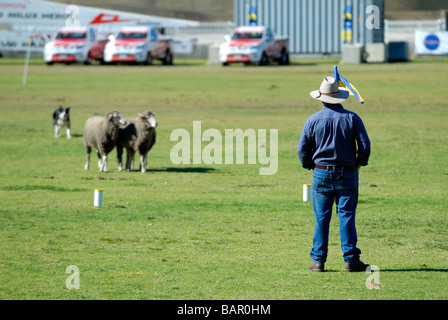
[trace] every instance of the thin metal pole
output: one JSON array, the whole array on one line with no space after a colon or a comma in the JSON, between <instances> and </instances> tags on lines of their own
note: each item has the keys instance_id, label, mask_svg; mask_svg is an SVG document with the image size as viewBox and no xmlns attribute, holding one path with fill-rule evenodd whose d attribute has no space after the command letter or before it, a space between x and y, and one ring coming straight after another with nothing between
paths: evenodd
<instances>
[{"instance_id":1,"label":"thin metal pole","mask_svg":"<svg viewBox=\"0 0 448 320\"><path fill-rule=\"evenodd\" d=\"M27 81L28 68L30 55L31 44L32 42L31 37L28 41L28 47L26 57L25 66L24 71L23 84L26 85Z\"/></svg>"}]
</instances>

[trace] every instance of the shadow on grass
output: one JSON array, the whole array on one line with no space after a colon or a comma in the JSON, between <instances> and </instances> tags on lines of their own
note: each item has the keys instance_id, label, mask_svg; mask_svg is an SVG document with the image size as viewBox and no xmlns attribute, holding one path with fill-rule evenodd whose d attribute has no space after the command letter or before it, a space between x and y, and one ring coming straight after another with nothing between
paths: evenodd
<instances>
[{"instance_id":1,"label":"shadow on grass","mask_svg":"<svg viewBox=\"0 0 448 320\"><path fill-rule=\"evenodd\" d=\"M401 269L380 269L379 272L448 272L448 269L427 268L423 268L419 269L412 268L408 269L403 268ZM325 269L325 271L321 273L349 273L342 269L341 270L331 269ZM350 272L353 273L370 273L366 271L361 271L363 272ZM311 274L313 272L307 271ZM373 269L372 272L376 272Z\"/></svg>"},{"instance_id":2,"label":"shadow on grass","mask_svg":"<svg viewBox=\"0 0 448 320\"><path fill-rule=\"evenodd\" d=\"M22 191L43 190L50 191L63 192L79 192L88 191L88 189L78 188L67 188L54 186L44 185L11 185L4 187L0 188L0 189L10 191ZM52 176L47 178L52 179Z\"/></svg>"},{"instance_id":3,"label":"shadow on grass","mask_svg":"<svg viewBox=\"0 0 448 320\"><path fill-rule=\"evenodd\" d=\"M282 68L286 68L292 66L314 66L318 65L318 63L311 61L307 61L293 60L295 61L290 61L290 63L286 65L282 65L277 62L271 62L265 65L264 65L260 67L275 68L277 67ZM233 63L232 62L231 67L236 67L240 66L245 68L250 67L258 68L261 66L257 63L247 63L249 64L242 63ZM229 69L229 66L224 67Z\"/></svg>"},{"instance_id":4,"label":"shadow on grass","mask_svg":"<svg viewBox=\"0 0 448 320\"><path fill-rule=\"evenodd\" d=\"M168 167L166 168L147 168L146 174L156 173L157 172L180 173L219 173L225 175L233 175L226 172L220 171L213 168L199 167ZM124 169L123 172L141 173L141 171L137 168L130 171ZM114 178L108 178L98 177L98 179L103 180L114 180ZM90 180L95 179L92 177L84 177L81 179ZM128 180L128 178L120 178L117 180ZM106 174L109 172L99 172Z\"/></svg>"},{"instance_id":5,"label":"shadow on grass","mask_svg":"<svg viewBox=\"0 0 448 320\"><path fill-rule=\"evenodd\" d=\"M401 269L381 269L378 271L383 272L448 272L448 269L432 268L422 268L418 269L414 268L407 269L403 268Z\"/></svg>"},{"instance_id":6,"label":"shadow on grass","mask_svg":"<svg viewBox=\"0 0 448 320\"><path fill-rule=\"evenodd\" d=\"M158 168L150 169L149 168L148 172L159 172L180 173L209 173L220 172L213 168L201 167L166 167L168 168L164 168L156 169Z\"/></svg>"},{"instance_id":7,"label":"shadow on grass","mask_svg":"<svg viewBox=\"0 0 448 320\"><path fill-rule=\"evenodd\" d=\"M143 63L135 62L118 62L106 63L102 64L99 62L95 62L88 66L89 68L94 67L105 67L107 68L116 66L121 67L144 67L149 68L167 67L167 68L179 66L185 66L189 67L200 66L206 66L208 62L206 59L173 59L173 65L166 65L161 62L163 61L155 60L149 65ZM82 63L73 63L73 66L77 64L82 66Z\"/></svg>"}]
</instances>

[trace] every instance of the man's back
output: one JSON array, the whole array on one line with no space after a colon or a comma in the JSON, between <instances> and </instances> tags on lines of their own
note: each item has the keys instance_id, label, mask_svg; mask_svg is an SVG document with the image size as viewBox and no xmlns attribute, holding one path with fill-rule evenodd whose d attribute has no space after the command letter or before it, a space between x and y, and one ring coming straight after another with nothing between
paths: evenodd
<instances>
[{"instance_id":1,"label":"man's back","mask_svg":"<svg viewBox=\"0 0 448 320\"><path fill-rule=\"evenodd\" d=\"M334 166L367 165L368 158L370 154L370 142L363 123L359 116L353 112L346 110L340 104L334 105L326 104L322 110L312 115L305 124L300 140L298 148L299 156L304 168L312 169L315 164L323 166Z\"/></svg>"}]
</instances>

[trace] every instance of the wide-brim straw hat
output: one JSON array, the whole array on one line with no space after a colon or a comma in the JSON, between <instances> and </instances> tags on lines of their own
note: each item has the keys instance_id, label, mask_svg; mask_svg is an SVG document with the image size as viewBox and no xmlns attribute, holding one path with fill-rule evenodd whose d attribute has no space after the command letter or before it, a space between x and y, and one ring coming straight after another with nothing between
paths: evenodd
<instances>
[{"instance_id":1,"label":"wide-brim straw hat","mask_svg":"<svg viewBox=\"0 0 448 320\"><path fill-rule=\"evenodd\" d=\"M310 96L314 99L327 103L332 104L337 104L342 102L348 99L350 92L345 88L339 87L338 82L332 77L325 77L321 85L319 90L314 91L310 92Z\"/></svg>"}]
</instances>

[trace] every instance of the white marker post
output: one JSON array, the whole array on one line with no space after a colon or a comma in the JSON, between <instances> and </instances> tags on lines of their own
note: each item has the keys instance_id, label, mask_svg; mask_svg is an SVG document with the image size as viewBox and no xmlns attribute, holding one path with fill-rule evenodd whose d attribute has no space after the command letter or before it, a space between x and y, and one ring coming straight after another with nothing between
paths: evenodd
<instances>
[{"instance_id":1,"label":"white marker post","mask_svg":"<svg viewBox=\"0 0 448 320\"><path fill-rule=\"evenodd\" d=\"M95 208L103 206L102 205L102 200L103 190L99 189L95 189L94 196L94 206Z\"/></svg>"},{"instance_id":2,"label":"white marker post","mask_svg":"<svg viewBox=\"0 0 448 320\"><path fill-rule=\"evenodd\" d=\"M305 204L309 204L311 202L312 198L312 192L311 185L308 184L304 184L303 187L303 203Z\"/></svg>"},{"instance_id":3,"label":"white marker post","mask_svg":"<svg viewBox=\"0 0 448 320\"><path fill-rule=\"evenodd\" d=\"M32 38L29 38L28 43L28 47L26 57L24 72L23 83L23 85L26 85L27 80L28 68L29 63L30 53L32 42Z\"/></svg>"}]
</instances>

